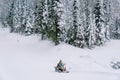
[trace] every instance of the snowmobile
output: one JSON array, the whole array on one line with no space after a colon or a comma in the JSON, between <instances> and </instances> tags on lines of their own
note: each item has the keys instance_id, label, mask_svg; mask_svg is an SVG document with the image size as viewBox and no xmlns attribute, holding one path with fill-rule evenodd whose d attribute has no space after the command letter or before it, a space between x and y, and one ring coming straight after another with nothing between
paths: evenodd
<instances>
[{"instance_id":1,"label":"snowmobile","mask_svg":"<svg viewBox=\"0 0 120 80\"><path fill-rule=\"evenodd\" d=\"M68 73L70 72L66 70L66 67L60 68L59 69L56 65L55 67L55 72L64 73Z\"/></svg>"},{"instance_id":2,"label":"snowmobile","mask_svg":"<svg viewBox=\"0 0 120 80\"><path fill-rule=\"evenodd\" d=\"M55 65L55 71L61 73L68 73L70 72L66 70L66 68L65 64L63 64L61 60L60 60L58 64L57 65L56 67Z\"/></svg>"}]
</instances>

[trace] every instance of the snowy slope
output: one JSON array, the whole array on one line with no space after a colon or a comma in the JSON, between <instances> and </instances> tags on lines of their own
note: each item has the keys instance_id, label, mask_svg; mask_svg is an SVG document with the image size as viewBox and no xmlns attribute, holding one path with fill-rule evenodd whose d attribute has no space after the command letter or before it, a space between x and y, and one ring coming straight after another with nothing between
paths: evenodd
<instances>
[{"instance_id":1,"label":"snowy slope","mask_svg":"<svg viewBox=\"0 0 120 80\"><path fill-rule=\"evenodd\" d=\"M110 61L116 59L120 58L120 41L116 40L113 40L105 45L106 46L98 47L92 50L75 48L75 47L63 43L57 46L55 46L49 41L40 41L38 37L36 36L29 36L25 37L17 34L10 34L8 30L0 28L0 80L120 80L120 71L118 70L113 70L110 66ZM57 73L54 71L54 67L56 64L61 58L65 63L67 67L70 71L70 73ZM3 26L1 25L0 25L1 27Z\"/></svg>"}]
</instances>

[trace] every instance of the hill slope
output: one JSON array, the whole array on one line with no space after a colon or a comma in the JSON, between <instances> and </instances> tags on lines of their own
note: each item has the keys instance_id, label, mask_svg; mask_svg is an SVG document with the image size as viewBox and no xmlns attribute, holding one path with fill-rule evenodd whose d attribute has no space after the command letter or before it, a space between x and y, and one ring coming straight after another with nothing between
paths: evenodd
<instances>
[{"instance_id":1,"label":"hill slope","mask_svg":"<svg viewBox=\"0 0 120 80\"><path fill-rule=\"evenodd\" d=\"M40 41L38 37L36 36L27 36L27 37L16 34L10 34L8 30L0 28L0 80L120 80L120 71L118 70L113 70L110 65L110 62L119 58L120 58L120 41L116 40L113 40L108 43L104 46L100 47L98 47L92 50L75 48L75 47L63 43L57 46L55 46L49 41ZM71 72L69 73L57 73L54 71L54 67L56 64L61 58L65 63L67 67L67 69Z\"/></svg>"}]
</instances>

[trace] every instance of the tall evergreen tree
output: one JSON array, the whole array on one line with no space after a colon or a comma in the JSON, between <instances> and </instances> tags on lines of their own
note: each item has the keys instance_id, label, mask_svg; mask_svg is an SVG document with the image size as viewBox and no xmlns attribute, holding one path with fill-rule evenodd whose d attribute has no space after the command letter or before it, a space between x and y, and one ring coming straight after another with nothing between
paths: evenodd
<instances>
[{"instance_id":1,"label":"tall evergreen tree","mask_svg":"<svg viewBox=\"0 0 120 80\"><path fill-rule=\"evenodd\" d=\"M110 25L110 17L111 19L110 12L110 0L103 0L103 4L104 14L105 21L104 19L105 23L105 36L106 40L109 40L110 38L110 33L109 29Z\"/></svg>"},{"instance_id":2,"label":"tall evergreen tree","mask_svg":"<svg viewBox=\"0 0 120 80\"><path fill-rule=\"evenodd\" d=\"M67 39L67 43L72 45L75 46L82 48L84 47L84 37L83 33L84 35L83 30L83 26L81 24L81 20L79 16L80 12L79 14L79 7L78 9L79 3L79 1L77 0L75 0L73 1L72 10L73 8L72 13L72 19L71 17L72 21L71 20L72 25L71 23L69 30L68 28Z\"/></svg>"},{"instance_id":3,"label":"tall evergreen tree","mask_svg":"<svg viewBox=\"0 0 120 80\"><path fill-rule=\"evenodd\" d=\"M95 22L96 29L95 30L95 37L96 39L95 44L99 46L103 44L104 44L105 40L105 36L104 32L105 28L104 24L103 11L102 2L99 0L97 0L96 3L96 4L94 8Z\"/></svg>"},{"instance_id":4,"label":"tall evergreen tree","mask_svg":"<svg viewBox=\"0 0 120 80\"><path fill-rule=\"evenodd\" d=\"M91 25L92 23L92 12L91 14L92 10L90 6L90 1L88 0L85 0L84 2L85 6L84 10L85 8L84 14L85 12L85 22L84 31L84 35L85 43L86 47L91 48L94 44L94 42L93 35L94 37L93 32L93 25Z\"/></svg>"},{"instance_id":5,"label":"tall evergreen tree","mask_svg":"<svg viewBox=\"0 0 120 80\"><path fill-rule=\"evenodd\" d=\"M25 30L27 23L27 0L22 0L20 1L21 3L21 13L20 18L21 16L20 21L20 33L25 34Z\"/></svg>"},{"instance_id":6,"label":"tall evergreen tree","mask_svg":"<svg viewBox=\"0 0 120 80\"><path fill-rule=\"evenodd\" d=\"M24 31L25 33L25 35L30 35L34 33L34 24L35 22L34 23L35 19L34 17L35 17L33 8L31 6L30 8L30 4L29 6L27 2L27 6L26 17L26 26Z\"/></svg>"},{"instance_id":7,"label":"tall evergreen tree","mask_svg":"<svg viewBox=\"0 0 120 80\"><path fill-rule=\"evenodd\" d=\"M8 24L10 28L10 32L13 32L14 30L14 19L13 21L14 15L14 7L15 5L14 0L12 0L11 6L10 7L6 18L7 24Z\"/></svg>"},{"instance_id":8,"label":"tall evergreen tree","mask_svg":"<svg viewBox=\"0 0 120 80\"><path fill-rule=\"evenodd\" d=\"M14 7L15 5L14 14L13 20L14 22L14 32L22 34L31 34L31 31L32 25L30 25L34 23L30 21L32 20L30 19L33 19L32 14L33 16L33 11L30 9L28 5L29 5L28 2L28 0L15 0L15 4Z\"/></svg>"},{"instance_id":9,"label":"tall evergreen tree","mask_svg":"<svg viewBox=\"0 0 120 80\"><path fill-rule=\"evenodd\" d=\"M60 11L58 11L60 7L59 8L60 0L49 0L47 1L48 11L48 16L47 21L48 19L47 24L47 34L48 38L50 38L55 44L55 45L59 44L60 35L62 32L60 29L60 24L59 24L61 16L60 18L61 15L57 15L62 12Z\"/></svg>"},{"instance_id":10,"label":"tall evergreen tree","mask_svg":"<svg viewBox=\"0 0 120 80\"><path fill-rule=\"evenodd\" d=\"M47 0L39 0L37 4L36 2L35 13L35 25L34 30L35 28L35 33L40 34L42 35L42 39L44 39L45 38L46 30L45 31L46 27L46 23L45 18L46 14L45 16L46 11L46 7L45 9L46 4L45 1Z\"/></svg>"},{"instance_id":11,"label":"tall evergreen tree","mask_svg":"<svg viewBox=\"0 0 120 80\"><path fill-rule=\"evenodd\" d=\"M73 3L72 8L73 6L73 10L72 15L73 19L72 24L68 31L68 43L75 46L76 45L75 41L77 36L78 22L77 19L78 21L77 17L78 19L78 11L77 0L74 0Z\"/></svg>"},{"instance_id":12,"label":"tall evergreen tree","mask_svg":"<svg viewBox=\"0 0 120 80\"><path fill-rule=\"evenodd\" d=\"M114 39L120 39L120 19L118 18L116 18L115 25L115 26L112 33L113 34L112 37Z\"/></svg>"}]
</instances>

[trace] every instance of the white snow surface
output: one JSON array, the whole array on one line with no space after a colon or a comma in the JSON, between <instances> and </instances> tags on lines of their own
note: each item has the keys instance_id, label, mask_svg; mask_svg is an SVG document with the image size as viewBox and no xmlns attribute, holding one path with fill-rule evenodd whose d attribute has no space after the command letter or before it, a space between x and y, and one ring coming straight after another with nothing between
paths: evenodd
<instances>
[{"instance_id":1,"label":"white snow surface","mask_svg":"<svg viewBox=\"0 0 120 80\"><path fill-rule=\"evenodd\" d=\"M67 44L63 43L57 46L54 46L52 42L48 41L44 41L40 40L38 36L32 35L34 36L24 36L12 33L9 33L9 30L4 28L0 28L0 80L120 80L120 70L115 70L111 68L110 63L113 59L114 60L120 59L120 41L118 40L112 40L104 45L105 46L97 47L96 48L91 50L87 49L82 49L71 46ZM59 73L55 72L54 67L60 59L66 64L67 68L70 72L68 73ZM1 25L0 25L1 27L3 26Z\"/></svg>"}]
</instances>

